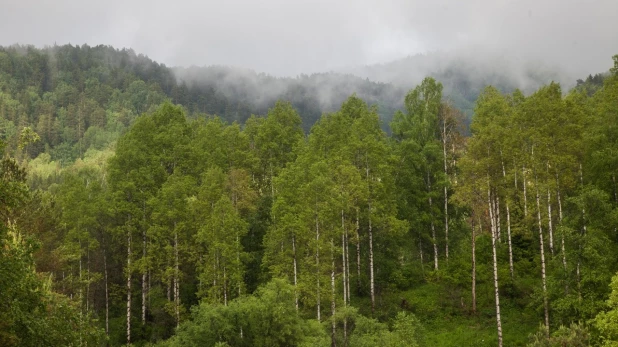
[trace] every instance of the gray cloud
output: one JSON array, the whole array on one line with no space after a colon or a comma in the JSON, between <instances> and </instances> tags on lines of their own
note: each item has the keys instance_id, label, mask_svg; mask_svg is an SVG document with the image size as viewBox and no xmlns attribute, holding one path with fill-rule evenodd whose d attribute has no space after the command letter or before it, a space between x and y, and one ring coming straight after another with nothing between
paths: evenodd
<instances>
[{"instance_id":1,"label":"gray cloud","mask_svg":"<svg viewBox=\"0 0 618 347\"><path fill-rule=\"evenodd\" d=\"M618 1L614 0L434 0L263 0L175 1L67 0L45 1L23 0L0 0L0 44L5 45L16 43L33 44L38 46L69 43L110 44L117 47L130 47L168 65L202 65L219 64L245 67L278 75L293 75L384 62L415 54L433 51L468 50L505 54L522 61L537 60L580 74L593 73L608 70L612 55L618 53Z\"/></svg>"}]
</instances>

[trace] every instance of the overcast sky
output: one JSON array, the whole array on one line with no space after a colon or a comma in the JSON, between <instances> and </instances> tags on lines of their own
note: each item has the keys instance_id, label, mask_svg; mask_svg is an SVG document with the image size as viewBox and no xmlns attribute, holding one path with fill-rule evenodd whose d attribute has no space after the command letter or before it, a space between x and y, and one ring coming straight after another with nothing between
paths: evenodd
<instances>
[{"instance_id":1,"label":"overcast sky","mask_svg":"<svg viewBox=\"0 0 618 347\"><path fill-rule=\"evenodd\" d=\"M167 65L177 66L221 64L244 67L278 75L293 75L389 61L410 55L438 50L448 51L471 48L501 53L506 50L524 59L537 59L592 73L607 70L611 64L611 56L618 53L618 0L303 0L221 0L217 1L99 0L0 0L0 45L19 43L40 46L58 44L109 44L119 48L129 47Z\"/></svg>"}]
</instances>

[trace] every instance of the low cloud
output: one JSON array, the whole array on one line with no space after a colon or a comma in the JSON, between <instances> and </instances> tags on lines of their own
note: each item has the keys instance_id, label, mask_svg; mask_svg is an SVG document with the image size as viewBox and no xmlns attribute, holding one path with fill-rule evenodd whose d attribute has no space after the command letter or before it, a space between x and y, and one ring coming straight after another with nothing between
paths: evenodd
<instances>
[{"instance_id":1,"label":"low cloud","mask_svg":"<svg viewBox=\"0 0 618 347\"><path fill-rule=\"evenodd\" d=\"M118 47L130 47L168 65L180 66L220 64L243 67L280 76L326 71L391 61L411 55L436 51L456 51L482 48L477 51L508 55L515 61L538 61L580 75L604 71L610 66L612 55L618 53L618 0L478 0L474 1L368 0L261 0L192 1L186 0L158 1L89 1L59 0L52 2L28 0L3 0L0 16L0 44L33 44L38 46L69 43L108 44Z\"/></svg>"}]
</instances>

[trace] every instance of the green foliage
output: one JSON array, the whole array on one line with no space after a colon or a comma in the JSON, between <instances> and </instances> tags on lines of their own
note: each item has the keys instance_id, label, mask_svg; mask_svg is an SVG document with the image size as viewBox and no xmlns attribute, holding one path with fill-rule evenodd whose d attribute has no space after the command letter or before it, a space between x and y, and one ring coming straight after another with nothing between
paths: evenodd
<instances>
[{"instance_id":1,"label":"green foliage","mask_svg":"<svg viewBox=\"0 0 618 347\"><path fill-rule=\"evenodd\" d=\"M421 327L418 319L411 314L403 312L399 312L393 321L391 330L390 331L387 324L378 322L377 320L361 316L356 317L354 330L350 338L350 345L355 346L370 347L377 346L400 347L408 346L413 347L418 347L419 345Z\"/></svg>"},{"instance_id":2,"label":"green foliage","mask_svg":"<svg viewBox=\"0 0 618 347\"><path fill-rule=\"evenodd\" d=\"M77 344L81 341L95 344L102 339L101 331L95 326L91 316L83 312L80 304L52 291L51 277L35 273L33 254L37 247L37 243L33 237L22 230L20 224L16 223L16 218L30 199L30 195L25 184L25 171L17 165L13 158L3 157L0 163L0 330L0 344L7 346L52 346ZM0 147L5 146L0 141Z\"/></svg>"},{"instance_id":3,"label":"green foliage","mask_svg":"<svg viewBox=\"0 0 618 347\"><path fill-rule=\"evenodd\" d=\"M617 102L618 80L614 74L591 77L582 87L565 94L554 82L529 95L501 93L500 88L486 87L475 104L471 138L462 138L464 118L442 99L442 84L429 77L400 100L402 94L393 93L381 106L404 105L404 112L394 112L391 138L382 129L383 110L374 105L389 87L383 86L348 97L344 89L333 91L332 101L316 100L314 93L333 76L303 76L292 82L259 76L234 90L226 82L189 85L176 80L169 69L131 51L103 47L54 47L43 50L19 46L0 49L0 137L5 155L0 163L0 345L66 345L102 343L103 325L110 345L133 344L232 346L347 346L496 345L496 300L500 297L504 345L588 345L588 341L611 344L616 338L613 296L606 285L618 268L617 253L618 199L615 173L618 168ZM253 88L257 82L272 86L295 85L284 93L288 102L254 98ZM217 82L230 72L223 67L191 71L209 74ZM549 313L549 337L535 327L544 319L545 302ZM479 90L463 97L469 106ZM592 322L589 329L573 322Z\"/></svg>"},{"instance_id":4,"label":"green foliage","mask_svg":"<svg viewBox=\"0 0 618 347\"><path fill-rule=\"evenodd\" d=\"M232 346L282 346L327 345L326 337L318 323L301 318L294 306L294 289L283 280L274 280L257 290L253 296L241 298L231 301L228 305L203 303L194 309L192 315L192 320L182 324L173 338L161 345L168 346L218 346L222 344Z\"/></svg>"},{"instance_id":5,"label":"green foliage","mask_svg":"<svg viewBox=\"0 0 618 347\"><path fill-rule=\"evenodd\" d=\"M602 346L610 347L611 346L618 346L618 275L615 275L612 279L610 286L612 291L608 300L607 303L609 310L601 312L594 318L593 323L594 327L599 331L599 339Z\"/></svg>"},{"instance_id":6,"label":"green foliage","mask_svg":"<svg viewBox=\"0 0 618 347\"><path fill-rule=\"evenodd\" d=\"M583 347L589 346L589 333L585 326L581 324L572 323L570 327L560 326L556 331L552 333L549 339L546 336L546 331L545 327L541 326L536 334L530 336L530 343L527 344L528 347L560 347L564 346Z\"/></svg>"}]
</instances>

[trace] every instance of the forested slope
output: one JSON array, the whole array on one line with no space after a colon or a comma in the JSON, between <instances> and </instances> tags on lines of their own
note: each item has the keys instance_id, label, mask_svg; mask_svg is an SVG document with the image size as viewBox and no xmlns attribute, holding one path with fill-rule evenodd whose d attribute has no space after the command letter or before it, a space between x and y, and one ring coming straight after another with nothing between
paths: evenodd
<instances>
[{"instance_id":1,"label":"forested slope","mask_svg":"<svg viewBox=\"0 0 618 347\"><path fill-rule=\"evenodd\" d=\"M371 103L378 105L383 118L387 120L400 105L405 90L348 75L332 74L319 74L294 78L276 78L248 71L223 67L211 67L174 70L127 49L118 50L108 46L76 46L66 45L39 49L29 46L0 47L0 138L7 140L21 128L28 126L41 135L41 141L29 147L27 155L32 158L45 151L55 160L69 163L82 156L90 148L99 150L114 142L139 114L149 111L166 100L183 105L191 118L201 114L217 115L229 122L238 121L243 123L253 114L262 115L280 99L289 101L301 114L304 128L307 132L322 113L335 111L349 95L356 93ZM14 140L8 143L10 149L18 149Z\"/></svg>"},{"instance_id":2,"label":"forested slope","mask_svg":"<svg viewBox=\"0 0 618 347\"><path fill-rule=\"evenodd\" d=\"M554 82L527 95L517 90L508 94L488 85L476 101L470 136L466 138L465 115L444 99L442 83L428 77L401 99L402 110L393 112L388 134L377 108L354 94L317 120L307 132L303 118L292 102L277 101L261 116L250 116L242 125L228 118L196 113L191 105L175 104L174 93L194 88L179 86L169 70L124 50L64 47L54 55L10 49L0 54L0 65L12 68L2 74L2 143L7 143L0 167L1 295L6 306L0 317L0 338L3 345L55 345L278 346L493 346L498 345L563 346L611 345L618 340L616 286L618 235L617 183L618 61L602 81L590 78L568 93ZM44 70L54 56L74 69ZM106 60L106 53L127 58ZM224 81L214 85L226 94Z\"/></svg>"}]
</instances>

